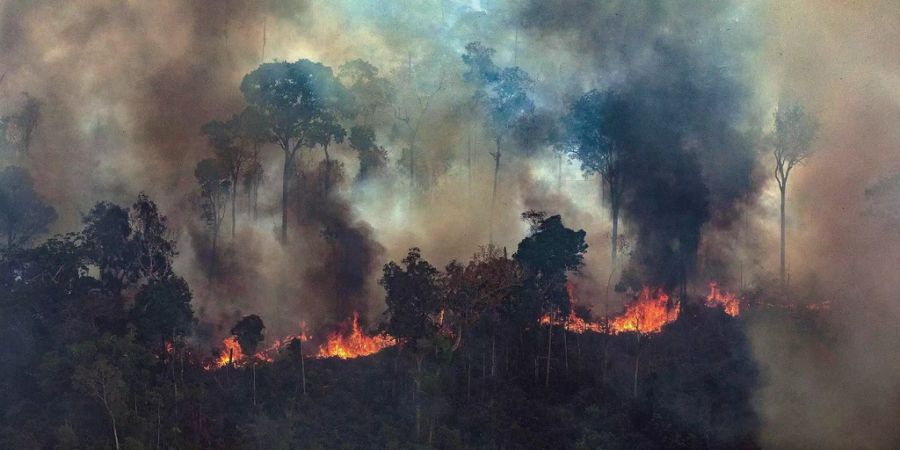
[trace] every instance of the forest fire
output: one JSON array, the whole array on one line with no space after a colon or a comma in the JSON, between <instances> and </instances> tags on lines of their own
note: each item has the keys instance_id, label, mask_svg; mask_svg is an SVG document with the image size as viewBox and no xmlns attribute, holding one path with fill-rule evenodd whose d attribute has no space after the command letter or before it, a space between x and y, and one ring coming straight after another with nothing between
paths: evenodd
<instances>
[{"instance_id":1,"label":"forest fire","mask_svg":"<svg viewBox=\"0 0 900 450\"><path fill-rule=\"evenodd\" d=\"M342 359L350 359L373 354L378 352L385 348L395 345L398 342L393 337L383 334L368 336L364 334L359 325L359 321L358 313L354 313L349 323L350 329L349 333L346 333L346 327L342 327L344 330L338 330L330 334L325 342L320 346L316 356L318 358L329 358L334 357Z\"/></svg>"},{"instance_id":2,"label":"forest fire","mask_svg":"<svg viewBox=\"0 0 900 450\"><path fill-rule=\"evenodd\" d=\"M241 348L235 336L230 336L222 341L222 348L216 362L215 367L222 367L243 360L244 358Z\"/></svg>"},{"instance_id":3,"label":"forest fire","mask_svg":"<svg viewBox=\"0 0 900 450\"><path fill-rule=\"evenodd\" d=\"M316 358L331 358L350 359L370 355L378 352L385 348L396 345L397 341L393 337L383 334L367 336L360 327L358 313L354 313L339 329L329 334L325 342L320 345L314 356ZM214 364L208 365L207 369L221 368L229 365L242 366L247 362L246 356L243 352L235 336L229 336L222 341L219 355L216 359ZM286 345L295 339L305 343L311 339L303 330L300 334L285 337L281 339L276 339L272 345L254 354L256 360L270 362L274 360L274 356ZM301 329L306 328L301 324Z\"/></svg>"},{"instance_id":4,"label":"forest fire","mask_svg":"<svg viewBox=\"0 0 900 450\"><path fill-rule=\"evenodd\" d=\"M713 281L709 283L709 293L706 298L706 306L713 308L718 307L723 309L725 313L733 317L739 315L740 309L740 300L734 295L720 290L717 282Z\"/></svg>"},{"instance_id":5,"label":"forest fire","mask_svg":"<svg viewBox=\"0 0 900 450\"><path fill-rule=\"evenodd\" d=\"M670 296L658 288L654 294L649 287L644 287L637 298L627 306L623 314L612 319L610 323L610 329L612 333L617 334L628 332L649 333L660 332L663 326L677 319L680 309L680 303L671 301Z\"/></svg>"}]
</instances>

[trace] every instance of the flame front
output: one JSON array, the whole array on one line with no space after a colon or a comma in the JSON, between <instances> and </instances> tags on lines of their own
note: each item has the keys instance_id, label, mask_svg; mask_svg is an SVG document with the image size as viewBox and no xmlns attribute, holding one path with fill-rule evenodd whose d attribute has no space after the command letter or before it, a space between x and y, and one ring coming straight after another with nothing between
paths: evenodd
<instances>
[{"instance_id":1,"label":"flame front","mask_svg":"<svg viewBox=\"0 0 900 450\"><path fill-rule=\"evenodd\" d=\"M733 294L721 291L718 287L718 283L714 281L709 283L710 292L706 298L706 306L712 308L719 307L723 309L725 313L733 317L737 316L740 311L740 300Z\"/></svg>"},{"instance_id":2,"label":"flame front","mask_svg":"<svg viewBox=\"0 0 900 450\"><path fill-rule=\"evenodd\" d=\"M385 348L395 345L397 342L395 338L384 334L380 334L372 336L365 335L360 328L358 321L358 314L354 312L350 326L350 332L349 334L338 331L331 333L325 343L321 345L316 356L317 358L327 358L336 357L342 359L350 359L373 354L378 352Z\"/></svg>"},{"instance_id":3,"label":"flame front","mask_svg":"<svg viewBox=\"0 0 900 450\"><path fill-rule=\"evenodd\" d=\"M610 325L612 333L617 334L626 332L657 333L667 324L677 319L681 306L676 302L670 304L670 297L661 289L657 289L655 295L651 293L651 288L645 286L638 297L634 301L627 305L623 314L612 319Z\"/></svg>"},{"instance_id":4,"label":"flame front","mask_svg":"<svg viewBox=\"0 0 900 450\"><path fill-rule=\"evenodd\" d=\"M235 336L230 336L222 341L222 349L216 361L216 367L222 367L237 362L243 361L244 357L239 344Z\"/></svg>"}]
</instances>

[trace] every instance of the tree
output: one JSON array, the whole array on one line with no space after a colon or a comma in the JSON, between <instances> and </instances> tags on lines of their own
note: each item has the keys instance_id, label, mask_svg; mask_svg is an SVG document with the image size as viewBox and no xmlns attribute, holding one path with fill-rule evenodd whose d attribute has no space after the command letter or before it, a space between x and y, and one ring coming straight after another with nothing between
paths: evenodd
<instances>
[{"instance_id":1,"label":"tree","mask_svg":"<svg viewBox=\"0 0 900 450\"><path fill-rule=\"evenodd\" d=\"M608 189L612 227L610 247L613 271L616 263L618 244L618 221L624 187L623 161L626 156L627 148L624 132L625 102L614 92L600 92L592 89L572 104L567 115L563 120L566 130L565 148L570 155L581 162L581 168L587 174L598 173Z\"/></svg>"},{"instance_id":2,"label":"tree","mask_svg":"<svg viewBox=\"0 0 900 450\"><path fill-rule=\"evenodd\" d=\"M174 344L175 338L189 334L194 321L193 311L191 307L191 292L185 280L180 277L174 276L160 280L154 280L142 287L135 298L135 303L131 311L132 320L137 326L138 335L148 344L153 345L167 339Z\"/></svg>"},{"instance_id":3,"label":"tree","mask_svg":"<svg viewBox=\"0 0 900 450\"><path fill-rule=\"evenodd\" d=\"M227 175L223 170L219 162L213 159L204 159L198 163L195 169L195 176L201 189L201 215L210 231L212 238L212 244L210 268L210 276L214 272L216 263L218 234L226 211L226 205L230 190L230 183Z\"/></svg>"},{"instance_id":4,"label":"tree","mask_svg":"<svg viewBox=\"0 0 900 450\"><path fill-rule=\"evenodd\" d=\"M392 261L384 266L383 275L379 282L387 292L385 300L387 307L385 313L387 320L385 331L412 349L416 357L416 376L414 396L416 407L416 439L420 436L420 413L419 394L421 390L421 369L426 350L434 345L439 330L438 319L443 308L441 292L442 278L438 270L422 258L419 248L412 248L399 265Z\"/></svg>"},{"instance_id":5,"label":"tree","mask_svg":"<svg viewBox=\"0 0 900 450\"><path fill-rule=\"evenodd\" d=\"M785 212L786 194L789 176L793 168L807 159L812 153L811 144L818 127L815 117L806 111L800 103L793 101L785 101L780 103L775 113L775 128L773 140L773 153L775 161L775 177L780 193L780 275L782 288L786 288L786 225Z\"/></svg>"},{"instance_id":6,"label":"tree","mask_svg":"<svg viewBox=\"0 0 900 450\"><path fill-rule=\"evenodd\" d=\"M363 123L370 123L375 115L379 107L387 106L393 102L396 94L395 89L389 80L378 76L379 69L363 59L355 59L345 63L338 68L337 76L348 89L363 116Z\"/></svg>"},{"instance_id":7,"label":"tree","mask_svg":"<svg viewBox=\"0 0 900 450\"><path fill-rule=\"evenodd\" d=\"M495 163L491 200L489 228L490 241L493 242L493 217L496 201L496 195L501 164L503 139L517 126L534 112L534 104L528 95L534 82L525 71L518 67L497 68L492 61L494 51L476 42L467 45L463 60L469 68L464 75L465 79L476 86L474 95L475 99L487 98L483 103L488 119L488 128L493 136L495 144L495 151L491 153Z\"/></svg>"},{"instance_id":8,"label":"tree","mask_svg":"<svg viewBox=\"0 0 900 450\"><path fill-rule=\"evenodd\" d=\"M7 249L20 245L24 245L37 235L47 232L49 225L58 218L55 209L46 203L43 199L34 189L34 181L30 174L23 168L15 166L9 166L0 171L0 236L5 236Z\"/></svg>"},{"instance_id":9,"label":"tree","mask_svg":"<svg viewBox=\"0 0 900 450\"><path fill-rule=\"evenodd\" d=\"M122 374L120 370L102 357L88 365L77 365L72 376L76 387L99 401L110 420L116 449L120 448L116 418L124 407L122 403L127 393L127 387Z\"/></svg>"},{"instance_id":10,"label":"tree","mask_svg":"<svg viewBox=\"0 0 900 450\"><path fill-rule=\"evenodd\" d=\"M240 133L242 141L251 147L249 152L243 179L244 188L248 195L249 200L248 204L252 206L254 220L258 219L258 194L259 186L263 183L265 176L264 170L260 158L260 147L269 141L269 137L265 117L254 108L248 107L242 111L240 118L241 129Z\"/></svg>"},{"instance_id":11,"label":"tree","mask_svg":"<svg viewBox=\"0 0 900 450\"><path fill-rule=\"evenodd\" d=\"M415 348L421 339L427 338L436 331L435 319L440 309L440 287L441 279L439 271L422 257L419 248L412 248L399 265L392 261L384 266L383 275L379 282L386 292L385 302L387 307L385 314L388 319L385 330L389 334L401 340L407 345Z\"/></svg>"},{"instance_id":12,"label":"tree","mask_svg":"<svg viewBox=\"0 0 900 450\"><path fill-rule=\"evenodd\" d=\"M570 303L566 289L567 271L578 271L583 264L583 256L589 246L585 242L585 234L583 230L575 231L564 226L558 214L547 218L543 212L529 211L522 214L523 219L531 224L531 233L519 243L517 250L513 257L522 266L523 280L528 297L535 302L528 311L534 311L540 313L528 318L534 323L543 314L549 315L547 360L545 386L549 388L553 323L560 314L564 319L570 314Z\"/></svg>"},{"instance_id":13,"label":"tree","mask_svg":"<svg viewBox=\"0 0 900 450\"><path fill-rule=\"evenodd\" d=\"M177 255L175 240L171 236L168 229L167 217L161 214L156 204L145 193L140 193L131 208L131 213L129 219L132 232L131 237L136 246L138 254L137 260L143 276L149 279L164 279L172 275L172 259Z\"/></svg>"},{"instance_id":14,"label":"tree","mask_svg":"<svg viewBox=\"0 0 900 450\"><path fill-rule=\"evenodd\" d=\"M387 155L385 149L376 144L376 138L374 130L369 126L355 126L351 128L349 139L349 144L351 148L357 151L359 162L359 170L355 180L358 182L363 182L372 178L382 173L386 167L387 161Z\"/></svg>"},{"instance_id":15,"label":"tree","mask_svg":"<svg viewBox=\"0 0 900 450\"><path fill-rule=\"evenodd\" d=\"M0 148L6 147L11 150L17 151L22 154L27 153L30 148L33 137L33 133L36 128L41 116L41 103L29 94L24 92L25 102L20 111L14 114L0 117Z\"/></svg>"},{"instance_id":16,"label":"tree","mask_svg":"<svg viewBox=\"0 0 900 450\"><path fill-rule=\"evenodd\" d=\"M256 405L256 352L259 344L264 338L262 331L265 327L261 318L257 315L249 315L244 317L232 328L230 332L237 340L242 352L251 359L253 384L253 404Z\"/></svg>"},{"instance_id":17,"label":"tree","mask_svg":"<svg viewBox=\"0 0 900 450\"><path fill-rule=\"evenodd\" d=\"M342 143L346 135L346 130L337 122L335 117L331 113L327 113L311 123L306 137L307 141L306 146L311 149L318 145L323 148L325 158L324 185L324 193L330 190L331 181L332 163L328 149L331 143Z\"/></svg>"},{"instance_id":18,"label":"tree","mask_svg":"<svg viewBox=\"0 0 900 450\"><path fill-rule=\"evenodd\" d=\"M235 236L236 226L236 207L237 187L242 171L250 156L245 148L242 123L243 115L235 115L229 120L224 122L220 121L212 121L202 126L201 130L207 137L209 144L214 150L216 160L221 170L226 174L231 190L231 235L233 240Z\"/></svg>"},{"instance_id":19,"label":"tree","mask_svg":"<svg viewBox=\"0 0 900 450\"><path fill-rule=\"evenodd\" d=\"M244 77L240 89L247 103L260 114L270 141L275 143L283 150L284 158L282 192L282 217L281 238L284 243L287 239L287 211L289 187L296 157L300 148L310 142L308 135L313 127L338 109L344 111L351 105L343 88L333 74L330 67L308 60L302 59L292 63L284 62L264 63Z\"/></svg>"}]
</instances>

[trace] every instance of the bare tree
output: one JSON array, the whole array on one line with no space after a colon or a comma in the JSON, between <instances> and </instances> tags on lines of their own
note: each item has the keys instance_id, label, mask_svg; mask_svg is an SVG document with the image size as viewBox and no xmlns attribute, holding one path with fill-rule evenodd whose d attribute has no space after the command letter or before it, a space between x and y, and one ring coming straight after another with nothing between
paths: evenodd
<instances>
[{"instance_id":1,"label":"bare tree","mask_svg":"<svg viewBox=\"0 0 900 450\"><path fill-rule=\"evenodd\" d=\"M786 238L785 215L786 193L790 174L793 168L807 159L812 153L811 144L818 127L815 117L806 111L801 103L794 101L782 101L775 112L775 130L773 138L773 151L775 162L775 176L780 192L780 276L782 288L786 288Z\"/></svg>"}]
</instances>

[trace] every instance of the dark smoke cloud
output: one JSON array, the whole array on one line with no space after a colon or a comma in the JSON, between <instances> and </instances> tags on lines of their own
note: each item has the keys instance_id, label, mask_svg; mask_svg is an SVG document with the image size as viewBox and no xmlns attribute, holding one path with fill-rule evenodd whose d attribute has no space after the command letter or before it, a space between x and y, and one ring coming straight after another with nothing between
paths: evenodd
<instances>
[{"instance_id":1,"label":"dark smoke cloud","mask_svg":"<svg viewBox=\"0 0 900 450\"><path fill-rule=\"evenodd\" d=\"M730 24L729 15L735 12L723 2L691 2L612 4L576 1L530 2L523 8L522 19L531 32L542 38L561 41L591 57L595 65L592 72L613 74L608 88L616 92L626 105L624 143L631 155L624 166L626 188L623 207L624 224L636 235L635 260L644 281L673 287L693 274L704 226L729 227L745 203L752 203L760 185L754 175L758 166L758 154L753 138L741 131L752 126L752 98L739 70L746 64L730 46L746 46L747 42L724 42L724 31ZM693 17L689 11L700 13L698 3L711 8Z\"/></svg>"}]
</instances>

